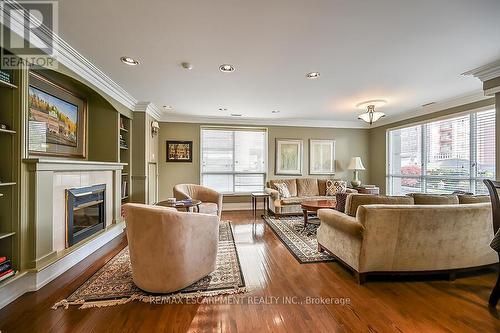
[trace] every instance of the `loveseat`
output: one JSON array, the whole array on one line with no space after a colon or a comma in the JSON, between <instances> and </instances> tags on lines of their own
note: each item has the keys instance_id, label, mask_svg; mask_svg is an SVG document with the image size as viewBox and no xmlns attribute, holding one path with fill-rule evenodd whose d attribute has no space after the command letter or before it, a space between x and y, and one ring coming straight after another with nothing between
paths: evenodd
<instances>
[{"instance_id":1,"label":"loveseat","mask_svg":"<svg viewBox=\"0 0 500 333\"><path fill-rule=\"evenodd\" d=\"M274 215L278 218L282 215L291 215L302 214L301 203L308 200L335 199L335 196L326 196L326 186L327 179L305 178L290 178L288 179L280 179L270 180L266 183L266 187L265 191L270 194L269 204L269 208ZM285 198L280 195L275 185L277 183L285 183L290 193L290 197ZM347 188L345 192L356 193L356 190Z\"/></svg>"},{"instance_id":2,"label":"loveseat","mask_svg":"<svg viewBox=\"0 0 500 333\"><path fill-rule=\"evenodd\" d=\"M329 209L322 209L317 212L321 222L317 232L318 247L320 251L326 250L354 272L361 284L368 274L395 273L399 274L443 271L453 275L457 270L486 266L498 262L498 256L488 245L493 236L492 213L488 197L458 196L432 196L419 194L411 196L391 197L354 194L347 198L345 213Z\"/></svg>"}]
</instances>

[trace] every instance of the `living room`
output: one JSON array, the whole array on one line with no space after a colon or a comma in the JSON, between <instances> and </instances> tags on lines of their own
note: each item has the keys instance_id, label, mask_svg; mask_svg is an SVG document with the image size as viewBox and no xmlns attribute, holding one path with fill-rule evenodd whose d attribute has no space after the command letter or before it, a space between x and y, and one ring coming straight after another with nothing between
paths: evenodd
<instances>
[{"instance_id":1,"label":"living room","mask_svg":"<svg viewBox=\"0 0 500 333\"><path fill-rule=\"evenodd\" d=\"M146 4L130 0L6 1L1 3L0 97L0 332L164 331L169 332L368 332L500 332L499 298L500 208L498 175L500 171L500 124L496 115L500 107L500 3L496 1L324 1L150 1Z\"/></svg>"}]
</instances>

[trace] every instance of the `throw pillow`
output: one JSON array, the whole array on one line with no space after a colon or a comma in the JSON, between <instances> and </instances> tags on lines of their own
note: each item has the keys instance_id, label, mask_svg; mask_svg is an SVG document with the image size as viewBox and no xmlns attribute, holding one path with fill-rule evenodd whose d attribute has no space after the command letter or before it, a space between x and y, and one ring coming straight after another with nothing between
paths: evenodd
<instances>
[{"instance_id":1,"label":"throw pillow","mask_svg":"<svg viewBox=\"0 0 500 333\"><path fill-rule=\"evenodd\" d=\"M326 185L326 196L334 196L338 193L345 193L347 188L346 182L345 181L331 180L327 180Z\"/></svg>"},{"instance_id":2,"label":"throw pillow","mask_svg":"<svg viewBox=\"0 0 500 333\"><path fill-rule=\"evenodd\" d=\"M279 193L280 197L284 198L288 198L292 196L291 195L287 186L285 183L275 183L274 185Z\"/></svg>"},{"instance_id":3,"label":"throw pillow","mask_svg":"<svg viewBox=\"0 0 500 333\"><path fill-rule=\"evenodd\" d=\"M340 212L344 213L345 211L346 201L349 194L350 193L344 192L342 193L337 193L336 196L336 205L335 209Z\"/></svg>"}]
</instances>

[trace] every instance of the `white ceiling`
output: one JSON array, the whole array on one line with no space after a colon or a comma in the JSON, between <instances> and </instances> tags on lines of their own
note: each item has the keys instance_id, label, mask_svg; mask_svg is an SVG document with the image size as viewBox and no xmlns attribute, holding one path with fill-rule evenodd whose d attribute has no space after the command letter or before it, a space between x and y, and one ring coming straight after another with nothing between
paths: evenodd
<instances>
[{"instance_id":1,"label":"white ceiling","mask_svg":"<svg viewBox=\"0 0 500 333\"><path fill-rule=\"evenodd\" d=\"M172 105L175 109L165 113L165 119L199 119L203 117L228 117L230 113L241 113L247 118L265 118L270 121L294 121L355 122L360 111L354 107L359 102L371 99L385 99L390 103L380 111L386 112L388 121L429 102L444 100L481 90L481 82L475 78L462 76L463 72L500 58L500 1L496 0L388 0L376 1L354 0L213 0L209 1L193 0L172 1L158 0L59 0L59 35L140 101L152 101L159 106ZM140 66L132 67L122 64L119 59L123 54L141 61ZM217 69L221 63L232 63L237 69L232 73L222 73ZM308 80L304 75L310 71L321 71L320 79ZM184 70L179 64L184 61L192 62L194 68L190 71ZM227 112L218 111L219 107L228 108ZM272 109L281 110L278 114L271 114Z\"/></svg>"}]
</instances>

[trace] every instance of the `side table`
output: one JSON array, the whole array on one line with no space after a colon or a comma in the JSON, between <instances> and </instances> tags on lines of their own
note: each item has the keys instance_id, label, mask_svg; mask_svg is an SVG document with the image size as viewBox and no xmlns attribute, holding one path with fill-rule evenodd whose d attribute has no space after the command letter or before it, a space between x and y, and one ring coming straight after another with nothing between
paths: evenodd
<instances>
[{"instance_id":1,"label":"side table","mask_svg":"<svg viewBox=\"0 0 500 333\"><path fill-rule=\"evenodd\" d=\"M367 188L363 187L356 187L358 188L353 188L358 191L359 194L365 194L378 195L380 194L380 190L379 187L371 187Z\"/></svg>"},{"instance_id":2,"label":"side table","mask_svg":"<svg viewBox=\"0 0 500 333\"><path fill-rule=\"evenodd\" d=\"M262 192L253 192L255 193L251 193L252 205L252 209L254 217L255 218L256 218L257 212L257 207L258 199L262 197L264 202L263 202L265 214L267 215L267 212L269 208L269 204L268 199L270 195L268 194L270 193Z\"/></svg>"}]
</instances>

